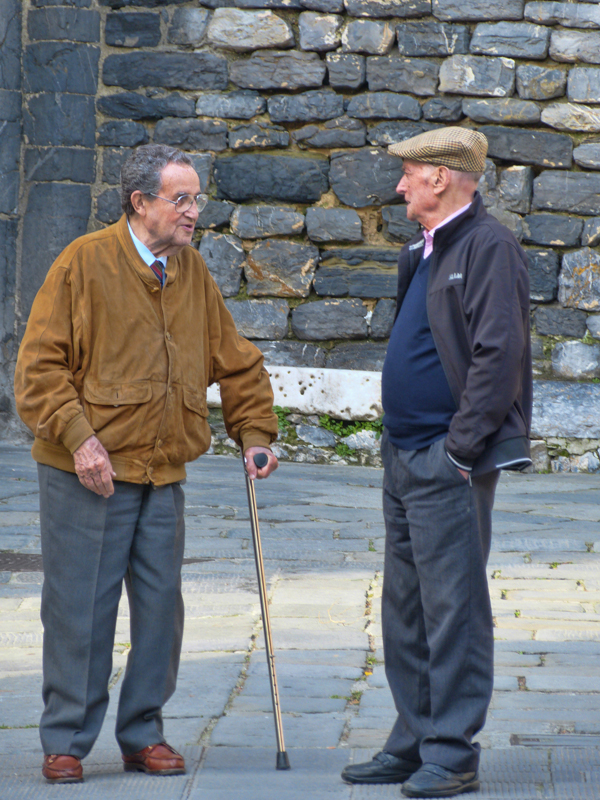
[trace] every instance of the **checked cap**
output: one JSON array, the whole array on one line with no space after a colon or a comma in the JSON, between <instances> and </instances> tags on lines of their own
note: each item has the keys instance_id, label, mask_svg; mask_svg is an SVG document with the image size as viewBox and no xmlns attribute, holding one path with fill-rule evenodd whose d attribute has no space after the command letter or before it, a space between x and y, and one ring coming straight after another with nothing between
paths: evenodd
<instances>
[{"instance_id":1,"label":"checked cap","mask_svg":"<svg viewBox=\"0 0 600 800\"><path fill-rule=\"evenodd\" d=\"M435 166L445 166L453 170L464 172L483 172L485 168L485 159L488 147L487 138L481 133L471 129L456 127L446 127L423 133L402 142L390 145L387 149L389 153L409 160L431 164Z\"/></svg>"}]
</instances>

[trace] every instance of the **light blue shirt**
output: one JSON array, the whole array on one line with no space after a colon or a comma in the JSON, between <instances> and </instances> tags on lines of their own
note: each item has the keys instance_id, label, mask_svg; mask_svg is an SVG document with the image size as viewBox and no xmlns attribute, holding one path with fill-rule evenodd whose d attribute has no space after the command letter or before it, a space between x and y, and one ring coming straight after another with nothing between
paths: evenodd
<instances>
[{"instance_id":1,"label":"light blue shirt","mask_svg":"<svg viewBox=\"0 0 600 800\"><path fill-rule=\"evenodd\" d=\"M163 264L163 270L166 270L167 256L158 258L152 254L152 253L144 243L139 240L134 233L128 221L127 222L129 231L135 246L142 260L149 266L158 260Z\"/></svg>"}]
</instances>

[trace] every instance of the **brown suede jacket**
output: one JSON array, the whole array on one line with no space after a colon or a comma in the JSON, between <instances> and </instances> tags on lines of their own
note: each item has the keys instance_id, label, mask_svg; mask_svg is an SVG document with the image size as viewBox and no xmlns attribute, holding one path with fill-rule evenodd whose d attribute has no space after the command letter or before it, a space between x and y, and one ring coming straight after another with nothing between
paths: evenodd
<instances>
[{"instance_id":1,"label":"brown suede jacket","mask_svg":"<svg viewBox=\"0 0 600 800\"><path fill-rule=\"evenodd\" d=\"M206 388L215 381L219 383L227 432L242 447L267 446L277 437L277 419L272 410L273 395L261 352L240 335L199 252L189 245L167 260L165 289L137 253L124 216L113 226L77 239L64 250L52 266L34 302L17 361L14 389L19 415L36 436L31 455L39 462L74 473L73 452L94 433L109 453L118 480L161 485L185 478L185 463L197 458L210 447Z\"/></svg>"}]
</instances>

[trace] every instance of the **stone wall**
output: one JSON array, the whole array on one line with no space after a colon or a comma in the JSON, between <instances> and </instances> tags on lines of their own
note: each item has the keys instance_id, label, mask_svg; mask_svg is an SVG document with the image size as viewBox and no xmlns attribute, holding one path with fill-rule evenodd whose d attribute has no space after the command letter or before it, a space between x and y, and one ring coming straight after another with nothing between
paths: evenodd
<instances>
[{"instance_id":1,"label":"stone wall","mask_svg":"<svg viewBox=\"0 0 600 800\"><path fill-rule=\"evenodd\" d=\"M0 0L0 237L2 368L0 379L0 420L4 435L15 434L10 383L16 347L36 291L56 254L74 237L117 220L119 167L133 146L161 141L190 151L210 201L199 221L195 241L219 284L241 332L255 340L272 365L379 371L393 318L398 248L416 229L395 192L402 164L386 152L387 145L440 125L455 124L482 129L491 144L481 190L487 207L516 233L529 254L536 372L541 379L587 380L596 400L600 386L600 295L600 3L475 0L27 0Z\"/></svg>"}]
</instances>

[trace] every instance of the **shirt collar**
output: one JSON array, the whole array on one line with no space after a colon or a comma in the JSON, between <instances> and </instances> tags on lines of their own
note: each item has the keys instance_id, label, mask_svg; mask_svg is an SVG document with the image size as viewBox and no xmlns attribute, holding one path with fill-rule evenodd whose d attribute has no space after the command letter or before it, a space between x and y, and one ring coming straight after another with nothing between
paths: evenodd
<instances>
[{"instance_id":1,"label":"shirt collar","mask_svg":"<svg viewBox=\"0 0 600 800\"><path fill-rule=\"evenodd\" d=\"M149 266L158 260L162 263L164 268L166 268L167 256L158 258L154 256L147 246L142 242L139 239L134 233L130 225L129 220L127 221L128 228L134 244L142 260Z\"/></svg>"},{"instance_id":2,"label":"shirt collar","mask_svg":"<svg viewBox=\"0 0 600 800\"><path fill-rule=\"evenodd\" d=\"M472 203L470 202L466 204L466 205L454 212L429 231L425 230L423 232L425 243L423 257L426 258L430 255L433 249L433 242L435 233L441 228L466 211L470 207Z\"/></svg>"}]
</instances>

